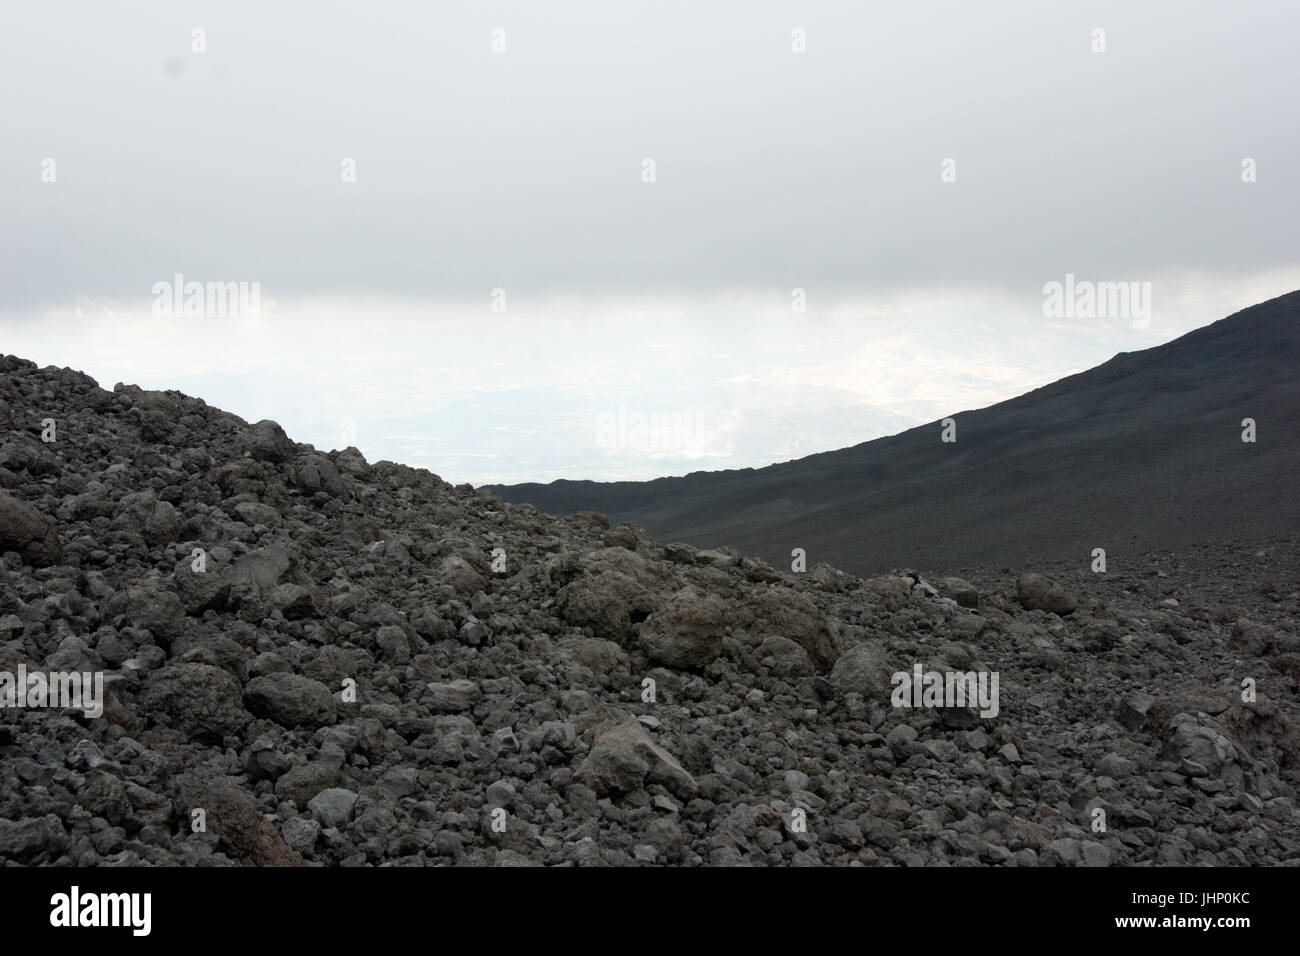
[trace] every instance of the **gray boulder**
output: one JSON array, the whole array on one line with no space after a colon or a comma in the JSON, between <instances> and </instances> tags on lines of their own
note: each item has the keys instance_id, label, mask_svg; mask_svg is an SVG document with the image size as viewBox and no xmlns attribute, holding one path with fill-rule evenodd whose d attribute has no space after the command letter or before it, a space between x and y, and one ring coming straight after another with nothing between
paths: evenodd
<instances>
[{"instance_id":1,"label":"gray boulder","mask_svg":"<svg viewBox=\"0 0 1300 956\"><path fill-rule=\"evenodd\" d=\"M308 808L323 827L340 827L350 821L358 796L357 792L344 788L333 787L323 790L308 801Z\"/></svg>"},{"instance_id":2,"label":"gray boulder","mask_svg":"<svg viewBox=\"0 0 1300 956\"><path fill-rule=\"evenodd\" d=\"M220 741L224 735L237 733L248 723L249 715L241 705L242 696L239 685L233 676L219 667L203 663L173 664L151 673L146 680L142 701L145 712L162 714L169 724L198 740Z\"/></svg>"},{"instance_id":3,"label":"gray boulder","mask_svg":"<svg viewBox=\"0 0 1300 956\"><path fill-rule=\"evenodd\" d=\"M246 685L243 696L248 710L255 714L275 721L283 726L313 728L332 723L335 718L335 703L329 689L323 683L299 674L280 672L255 678Z\"/></svg>"},{"instance_id":4,"label":"gray boulder","mask_svg":"<svg viewBox=\"0 0 1300 956\"><path fill-rule=\"evenodd\" d=\"M669 667L680 669L698 669L708 665L720 654L722 644L725 607L717 597L704 594L693 588L684 588L673 595L666 605L649 616L640 629L640 644L650 659Z\"/></svg>"},{"instance_id":5,"label":"gray boulder","mask_svg":"<svg viewBox=\"0 0 1300 956\"><path fill-rule=\"evenodd\" d=\"M857 693L865 699L885 703L889 701L893 687L891 679L896 669L890 666L883 648L873 642L864 642L845 652L836 663L829 676L829 680L842 694Z\"/></svg>"},{"instance_id":6,"label":"gray boulder","mask_svg":"<svg viewBox=\"0 0 1300 956\"><path fill-rule=\"evenodd\" d=\"M1035 573L1025 573L1017 581L1017 599L1023 607L1030 610L1039 609L1064 616L1072 613L1078 606L1077 599L1056 582L1042 575Z\"/></svg>"},{"instance_id":7,"label":"gray boulder","mask_svg":"<svg viewBox=\"0 0 1300 956\"><path fill-rule=\"evenodd\" d=\"M0 491L0 552L13 551L21 555L26 562L37 568L62 563L62 552L55 522L32 506L16 498L4 491Z\"/></svg>"},{"instance_id":8,"label":"gray boulder","mask_svg":"<svg viewBox=\"0 0 1300 956\"><path fill-rule=\"evenodd\" d=\"M286 462L295 452L296 446L287 436L279 424L269 420L262 420L251 426L244 437L244 449L255 459L275 464Z\"/></svg>"},{"instance_id":9,"label":"gray boulder","mask_svg":"<svg viewBox=\"0 0 1300 956\"><path fill-rule=\"evenodd\" d=\"M689 799L699 789L696 781L671 755L652 740L643 726L633 717L628 717L598 732L590 751L577 770L576 777L600 796L616 795L640 790L648 780L662 783L684 799Z\"/></svg>"}]
</instances>

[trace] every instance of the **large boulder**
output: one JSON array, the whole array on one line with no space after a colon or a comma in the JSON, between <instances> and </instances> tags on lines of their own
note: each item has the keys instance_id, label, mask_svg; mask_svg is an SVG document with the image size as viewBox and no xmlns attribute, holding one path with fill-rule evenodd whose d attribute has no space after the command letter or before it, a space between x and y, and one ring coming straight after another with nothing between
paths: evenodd
<instances>
[{"instance_id":1,"label":"large boulder","mask_svg":"<svg viewBox=\"0 0 1300 956\"><path fill-rule=\"evenodd\" d=\"M321 791L309 800L307 806L317 820L326 827L343 827L351 818L359 796L356 792L346 788L332 787Z\"/></svg>"},{"instance_id":2,"label":"large boulder","mask_svg":"<svg viewBox=\"0 0 1300 956\"><path fill-rule=\"evenodd\" d=\"M307 495L323 492L331 497L340 497L347 491L347 485L342 472L328 457L318 453L309 453L301 456L296 460L293 471L293 482L300 492Z\"/></svg>"},{"instance_id":3,"label":"large boulder","mask_svg":"<svg viewBox=\"0 0 1300 956\"><path fill-rule=\"evenodd\" d=\"M978 589L968 581L958 577L944 577L934 581L933 585L939 594L956 602L959 606L972 609L979 608L980 596Z\"/></svg>"},{"instance_id":4,"label":"large boulder","mask_svg":"<svg viewBox=\"0 0 1300 956\"><path fill-rule=\"evenodd\" d=\"M652 740L645 729L635 717L627 717L598 731L590 751L577 770L576 778L588 786L600 797L639 791L648 781L662 783L680 797L688 800L699 789L696 781L671 755Z\"/></svg>"},{"instance_id":5,"label":"large boulder","mask_svg":"<svg viewBox=\"0 0 1300 956\"><path fill-rule=\"evenodd\" d=\"M1234 621L1231 629L1232 645L1234 649L1253 657L1261 657L1276 647L1276 637L1272 631L1266 627L1243 617L1239 617Z\"/></svg>"},{"instance_id":6,"label":"large boulder","mask_svg":"<svg viewBox=\"0 0 1300 956\"><path fill-rule=\"evenodd\" d=\"M27 863L52 862L68 845L68 836L59 817L51 812L43 817L24 817L16 820L0 819L0 858Z\"/></svg>"},{"instance_id":7,"label":"large boulder","mask_svg":"<svg viewBox=\"0 0 1300 956\"><path fill-rule=\"evenodd\" d=\"M1060 615L1070 615L1078 606L1077 598L1056 582L1042 575L1032 572L1021 575L1017 582L1017 601L1028 610L1039 609Z\"/></svg>"},{"instance_id":8,"label":"large boulder","mask_svg":"<svg viewBox=\"0 0 1300 956\"><path fill-rule=\"evenodd\" d=\"M259 594L270 594L278 584L287 579L293 562L291 555L284 547L271 546L253 551L237 560L230 571L229 578L232 584L244 586Z\"/></svg>"},{"instance_id":9,"label":"large boulder","mask_svg":"<svg viewBox=\"0 0 1300 956\"><path fill-rule=\"evenodd\" d=\"M485 587L486 581L483 575L466 559L459 555L453 554L443 558L440 567L441 577L444 582L449 585L458 593L462 595L472 595Z\"/></svg>"},{"instance_id":10,"label":"large boulder","mask_svg":"<svg viewBox=\"0 0 1300 956\"><path fill-rule=\"evenodd\" d=\"M225 606L230 594L231 583L209 555L204 562L202 571L194 571L194 558L185 557L175 565L175 577L177 593L182 606L186 613L193 616L201 616L203 612L210 609L219 610Z\"/></svg>"},{"instance_id":11,"label":"large boulder","mask_svg":"<svg viewBox=\"0 0 1300 956\"><path fill-rule=\"evenodd\" d=\"M908 578L898 574L888 574L862 580L863 587L873 594L883 597L890 596L901 598L909 594L912 588L912 583Z\"/></svg>"},{"instance_id":12,"label":"large boulder","mask_svg":"<svg viewBox=\"0 0 1300 956\"><path fill-rule=\"evenodd\" d=\"M572 663L589 668L595 675L627 674L629 665L628 654L621 646L613 642L597 638L572 638L559 643L560 651Z\"/></svg>"},{"instance_id":13,"label":"large boulder","mask_svg":"<svg viewBox=\"0 0 1300 956\"><path fill-rule=\"evenodd\" d=\"M186 618L184 608L178 595L159 583L134 585L116 593L107 601L107 614L116 619L115 626L133 626L147 629L158 644L167 648L184 633Z\"/></svg>"},{"instance_id":14,"label":"large boulder","mask_svg":"<svg viewBox=\"0 0 1300 956\"><path fill-rule=\"evenodd\" d=\"M761 637L776 635L791 639L803 647L819 672L829 671L835 664L840 654L838 626L821 611L811 597L799 591L780 585L770 585L751 591L731 614L731 622L737 627Z\"/></svg>"},{"instance_id":15,"label":"large boulder","mask_svg":"<svg viewBox=\"0 0 1300 956\"><path fill-rule=\"evenodd\" d=\"M226 671L217 666L201 663L173 664L151 673L146 680L141 709L146 713L163 715L171 726L200 741L220 742L225 735L238 733L248 722L250 716L241 705L242 696L238 682Z\"/></svg>"},{"instance_id":16,"label":"large boulder","mask_svg":"<svg viewBox=\"0 0 1300 956\"><path fill-rule=\"evenodd\" d=\"M661 565L648 562L639 552L617 547L601 549L584 555L578 568L578 576L559 591L557 600L566 621L578 627L590 627L594 636L627 646L638 624L659 608L680 585L676 577Z\"/></svg>"},{"instance_id":17,"label":"large boulder","mask_svg":"<svg viewBox=\"0 0 1300 956\"><path fill-rule=\"evenodd\" d=\"M114 506L110 528L141 538L149 547L170 543L177 534L179 520L174 506L168 502L159 500L152 490L125 494Z\"/></svg>"},{"instance_id":18,"label":"large boulder","mask_svg":"<svg viewBox=\"0 0 1300 956\"><path fill-rule=\"evenodd\" d=\"M232 585L231 596L238 603L248 600L264 602L268 611L273 607L279 607L288 617L313 615L321 601L315 582L296 553L281 545L271 545L255 550L237 559L226 574L226 580ZM283 584L294 584L308 590L308 597L296 589L280 590Z\"/></svg>"},{"instance_id":19,"label":"large boulder","mask_svg":"<svg viewBox=\"0 0 1300 956\"><path fill-rule=\"evenodd\" d=\"M873 642L864 642L848 650L838 659L830 673L829 680L842 694L856 693L868 700L873 699L883 703L889 700L893 690L892 677L896 669L890 666L883 648Z\"/></svg>"},{"instance_id":20,"label":"large boulder","mask_svg":"<svg viewBox=\"0 0 1300 956\"><path fill-rule=\"evenodd\" d=\"M810 657L801 645L786 637L779 635L770 635L763 639L757 650L760 663L767 667L773 675L785 678L794 678L812 676L815 671Z\"/></svg>"},{"instance_id":21,"label":"large boulder","mask_svg":"<svg viewBox=\"0 0 1300 956\"><path fill-rule=\"evenodd\" d=\"M278 672L255 678L246 685L243 697L248 710L255 714L272 720L288 728L298 727L315 728L334 722L336 710L335 703L328 687L322 683L302 675L284 672Z\"/></svg>"},{"instance_id":22,"label":"large boulder","mask_svg":"<svg viewBox=\"0 0 1300 956\"><path fill-rule=\"evenodd\" d=\"M36 567L55 565L62 562L62 552L55 522L35 508L4 491L0 491L0 552L13 551L21 555L25 562Z\"/></svg>"},{"instance_id":23,"label":"large boulder","mask_svg":"<svg viewBox=\"0 0 1300 956\"><path fill-rule=\"evenodd\" d=\"M259 811L251 795L230 779L205 772L192 771L181 774L177 779L176 807L186 815L185 823L189 823L189 814L195 809L203 809L208 832L217 838L219 849L232 859L258 866L301 866L302 857L289 847L273 824Z\"/></svg>"},{"instance_id":24,"label":"large boulder","mask_svg":"<svg viewBox=\"0 0 1300 956\"><path fill-rule=\"evenodd\" d=\"M276 796L283 800L290 800L301 806L306 804L316 795L324 790L335 786L343 780L343 774L339 761L319 759L291 767L277 779L274 789Z\"/></svg>"},{"instance_id":25,"label":"large boulder","mask_svg":"<svg viewBox=\"0 0 1300 956\"><path fill-rule=\"evenodd\" d=\"M244 449L255 459L274 464L284 463L296 452L296 446L287 436L279 424L269 420L262 420L251 426L244 437Z\"/></svg>"},{"instance_id":26,"label":"large boulder","mask_svg":"<svg viewBox=\"0 0 1300 956\"><path fill-rule=\"evenodd\" d=\"M1161 756L1180 762L1180 769L1192 776L1208 776L1222 779L1231 785L1241 785L1245 772L1253 763L1249 755L1228 737L1224 728L1208 716L1180 713L1173 716L1166 730L1161 749Z\"/></svg>"},{"instance_id":27,"label":"large boulder","mask_svg":"<svg viewBox=\"0 0 1300 956\"><path fill-rule=\"evenodd\" d=\"M706 666L719 656L724 634L725 605L715 596L702 593L689 586L676 592L665 605L650 615L641 627L640 643L650 660L678 669L698 669Z\"/></svg>"}]
</instances>

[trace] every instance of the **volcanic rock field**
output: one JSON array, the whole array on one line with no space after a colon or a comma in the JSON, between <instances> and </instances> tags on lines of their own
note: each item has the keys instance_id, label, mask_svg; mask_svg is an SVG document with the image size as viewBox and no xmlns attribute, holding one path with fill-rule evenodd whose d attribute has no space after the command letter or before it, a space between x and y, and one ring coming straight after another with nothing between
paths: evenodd
<instances>
[{"instance_id":1,"label":"volcanic rock field","mask_svg":"<svg viewBox=\"0 0 1300 956\"><path fill-rule=\"evenodd\" d=\"M810 558L802 573L736 552L661 541L592 511L559 518L414 468L295 443L271 420L251 424L191 397L121 385L108 392L86 375L0 356L0 671L102 672L105 700L98 718L71 708L7 706L0 716L0 862L56 866L802 865L1012 866L1293 865L1300 859L1299 589L1294 532L1142 555L1094 572L1089 553L1034 565L904 570L862 579ZM896 706L895 678L921 670L998 676L996 715L966 706Z\"/></svg>"}]
</instances>

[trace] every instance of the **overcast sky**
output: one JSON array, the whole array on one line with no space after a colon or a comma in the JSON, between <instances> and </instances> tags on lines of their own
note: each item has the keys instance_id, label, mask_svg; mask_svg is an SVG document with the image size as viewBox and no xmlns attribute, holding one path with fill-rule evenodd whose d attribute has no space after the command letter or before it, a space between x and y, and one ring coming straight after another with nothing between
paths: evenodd
<instances>
[{"instance_id":1,"label":"overcast sky","mask_svg":"<svg viewBox=\"0 0 1300 956\"><path fill-rule=\"evenodd\" d=\"M794 2L522 3L98 2L6 5L0 27L0 351L152 388L178 388L251 419L276 418L295 439L424 466L455 482L641 477L766 463L844 446L1012 396L1125 351L1159 344L1240 308L1300 287L1297 8L1288 3ZM1148 315L1046 315L1045 283L1150 282ZM258 283L258 314L157 315L156 287L179 275L199 283Z\"/></svg>"}]
</instances>

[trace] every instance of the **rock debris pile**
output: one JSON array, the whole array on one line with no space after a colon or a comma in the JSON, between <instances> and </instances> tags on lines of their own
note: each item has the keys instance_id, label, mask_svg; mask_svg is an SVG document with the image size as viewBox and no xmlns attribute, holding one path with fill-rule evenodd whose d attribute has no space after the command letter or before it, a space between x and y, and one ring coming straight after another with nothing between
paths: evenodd
<instances>
[{"instance_id":1,"label":"rock debris pile","mask_svg":"<svg viewBox=\"0 0 1300 956\"><path fill-rule=\"evenodd\" d=\"M1297 595L1292 544L1248 543L1220 560L1248 579L1230 593L1161 569L1169 555L1102 575L1079 566L965 571L961 579L902 570L863 580L818 563L802 574L777 569L733 551L660 543L592 512L559 519L418 469L293 443L274 422L249 423L174 391L102 390L89 376L0 356L0 696L0 862L65 865L990 865L1273 864L1300 860ZM39 702L18 671L102 676L102 713ZM975 685L997 693L996 716L982 716ZM917 667L937 680L912 689Z\"/></svg>"}]
</instances>

